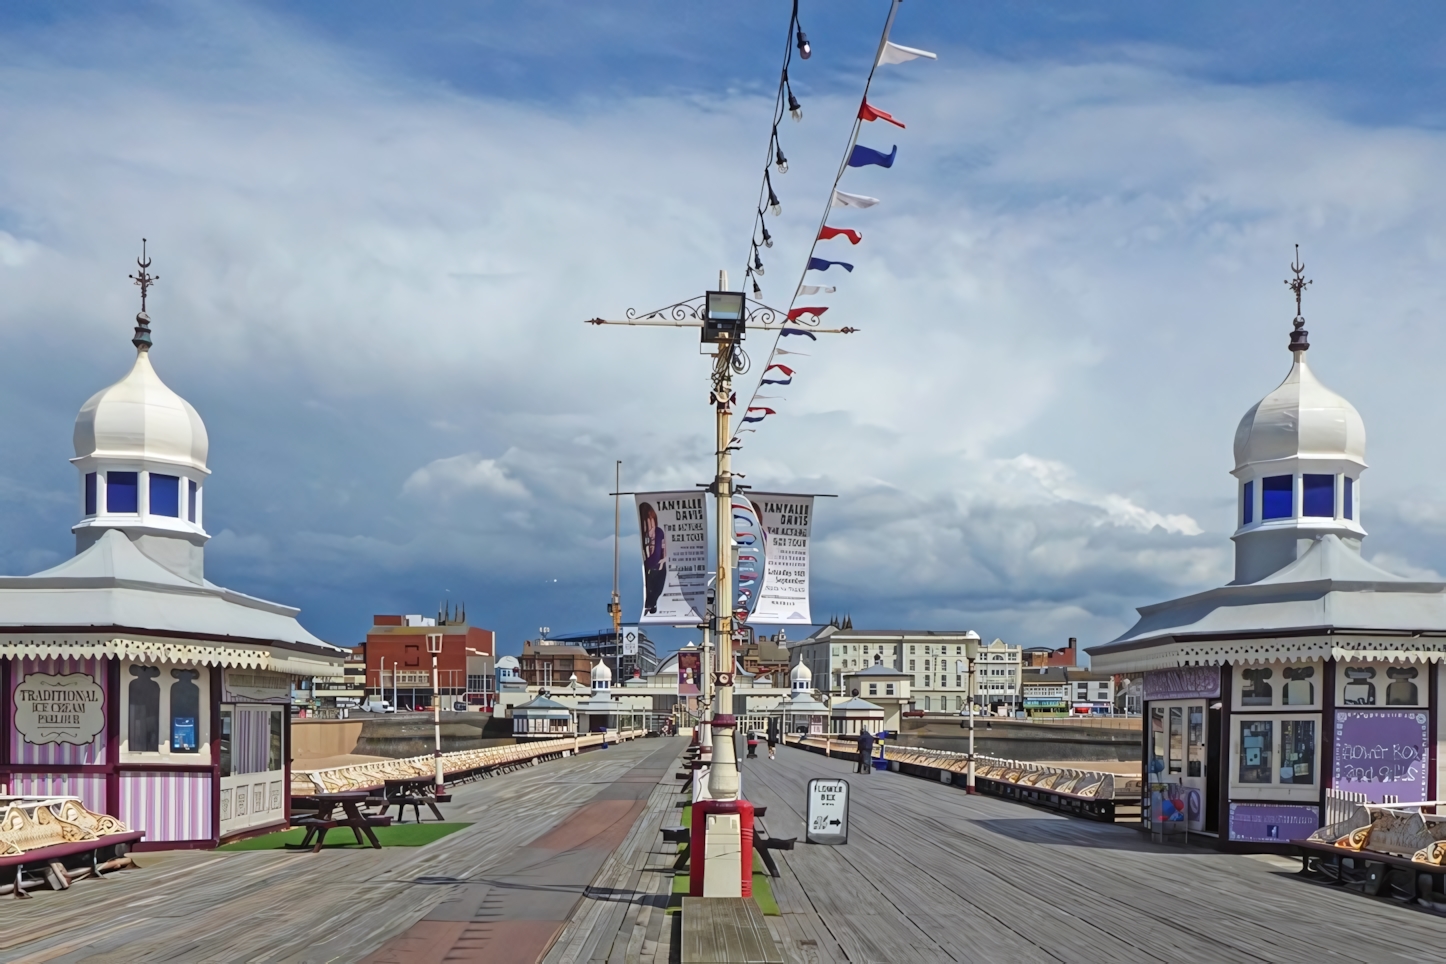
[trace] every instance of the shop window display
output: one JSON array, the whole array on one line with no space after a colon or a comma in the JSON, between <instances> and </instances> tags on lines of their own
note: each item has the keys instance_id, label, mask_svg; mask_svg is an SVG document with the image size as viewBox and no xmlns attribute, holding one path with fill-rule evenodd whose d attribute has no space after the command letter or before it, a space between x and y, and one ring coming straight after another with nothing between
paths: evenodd
<instances>
[{"instance_id":1,"label":"shop window display","mask_svg":"<svg viewBox=\"0 0 1446 964\"><path fill-rule=\"evenodd\" d=\"M1243 784L1268 784L1273 782L1271 759L1273 743L1274 721L1242 721L1240 725L1241 738L1239 768L1239 782Z\"/></svg>"},{"instance_id":2,"label":"shop window display","mask_svg":"<svg viewBox=\"0 0 1446 964\"><path fill-rule=\"evenodd\" d=\"M1310 720L1281 720L1281 753L1280 784L1314 784L1314 771L1316 732L1316 723Z\"/></svg>"}]
</instances>

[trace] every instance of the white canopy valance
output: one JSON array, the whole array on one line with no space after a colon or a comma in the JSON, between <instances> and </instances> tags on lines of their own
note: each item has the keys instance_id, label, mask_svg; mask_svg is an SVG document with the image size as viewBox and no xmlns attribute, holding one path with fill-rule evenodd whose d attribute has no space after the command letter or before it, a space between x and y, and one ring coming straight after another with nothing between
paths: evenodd
<instances>
[{"instance_id":1,"label":"white canopy valance","mask_svg":"<svg viewBox=\"0 0 1446 964\"><path fill-rule=\"evenodd\" d=\"M106 636L36 635L0 639L0 658L108 658L260 669L296 676L336 675L344 666L344 656L339 653L335 656L300 652L279 646L255 643L205 641L152 637L127 638Z\"/></svg>"},{"instance_id":2,"label":"white canopy valance","mask_svg":"<svg viewBox=\"0 0 1446 964\"><path fill-rule=\"evenodd\" d=\"M1388 662L1435 662L1446 658L1446 638L1322 634L1324 635L1204 641L1185 639L1155 640L1135 648L1103 652L1091 650L1091 668L1099 673L1120 674L1193 665L1213 665L1326 660Z\"/></svg>"}]
</instances>

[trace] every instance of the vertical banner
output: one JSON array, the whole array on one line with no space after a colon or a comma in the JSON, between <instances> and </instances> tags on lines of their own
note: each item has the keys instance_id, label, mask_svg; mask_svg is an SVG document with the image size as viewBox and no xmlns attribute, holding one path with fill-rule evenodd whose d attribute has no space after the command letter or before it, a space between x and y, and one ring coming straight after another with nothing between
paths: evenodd
<instances>
[{"instance_id":1,"label":"vertical banner","mask_svg":"<svg viewBox=\"0 0 1446 964\"><path fill-rule=\"evenodd\" d=\"M700 693L701 671L701 653L697 651L680 650L678 654L678 695L696 695Z\"/></svg>"},{"instance_id":2,"label":"vertical banner","mask_svg":"<svg viewBox=\"0 0 1446 964\"><path fill-rule=\"evenodd\" d=\"M755 624L810 624L809 579L809 544L814 496L749 492L747 496L762 532L761 545L753 547L763 558L763 575L749 622Z\"/></svg>"},{"instance_id":3,"label":"vertical banner","mask_svg":"<svg viewBox=\"0 0 1446 964\"><path fill-rule=\"evenodd\" d=\"M639 637L639 628L635 626L621 626L619 636L621 655L626 656L634 656L638 655Z\"/></svg>"},{"instance_id":4,"label":"vertical banner","mask_svg":"<svg viewBox=\"0 0 1446 964\"><path fill-rule=\"evenodd\" d=\"M675 492L637 493L635 499L639 520L643 564L644 598L640 623L696 626L704 621L707 569L707 519L706 496L701 490Z\"/></svg>"}]
</instances>

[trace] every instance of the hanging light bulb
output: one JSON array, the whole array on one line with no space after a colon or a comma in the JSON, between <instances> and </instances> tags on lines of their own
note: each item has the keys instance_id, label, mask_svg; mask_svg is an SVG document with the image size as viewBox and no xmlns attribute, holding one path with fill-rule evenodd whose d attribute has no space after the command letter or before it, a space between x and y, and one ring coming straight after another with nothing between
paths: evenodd
<instances>
[{"instance_id":1,"label":"hanging light bulb","mask_svg":"<svg viewBox=\"0 0 1446 964\"><path fill-rule=\"evenodd\" d=\"M800 122L802 118L802 112L801 105L793 94L790 87L788 91L788 101L790 114L796 122Z\"/></svg>"},{"instance_id":2,"label":"hanging light bulb","mask_svg":"<svg viewBox=\"0 0 1446 964\"><path fill-rule=\"evenodd\" d=\"M802 29L798 27L797 32L796 42L801 58L805 60L809 59L811 55L811 45Z\"/></svg>"},{"instance_id":3,"label":"hanging light bulb","mask_svg":"<svg viewBox=\"0 0 1446 964\"><path fill-rule=\"evenodd\" d=\"M783 154L780 146L775 144L775 165L780 174L786 174L788 171L788 163L787 159Z\"/></svg>"},{"instance_id":4,"label":"hanging light bulb","mask_svg":"<svg viewBox=\"0 0 1446 964\"><path fill-rule=\"evenodd\" d=\"M752 290L755 297L761 297L762 293L761 289L757 282L756 278L752 280Z\"/></svg>"},{"instance_id":5,"label":"hanging light bulb","mask_svg":"<svg viewBox=\"0 0 1446 964\"><path fill-rule=\"evenodd\" d=\"M762 234L764 245L771 248L773 245L773 240L765 225L762 225Z\"/></svg>"},{"instance_id":6,"label":"hanging light bulb","mask_svg":"<svg viewBox=\"0 0 1446 964\"><path fill-rule=\"evenodd\" d=\"M768 201L771 212L776 216L781 216L781 205L770 185L769 190L769 197Z\"/></svg>"},{"instance_id":7,"label":"hanging light bulb","mask_svg":"<svg viewBox=\"0 0 1446 964\"><path fill-rule=\"evenodd\" d=\"M765 274L764 267L756 247L754 249L754 262L752 268L754 274L760 276Z\"/></svg>"}]
</instances>

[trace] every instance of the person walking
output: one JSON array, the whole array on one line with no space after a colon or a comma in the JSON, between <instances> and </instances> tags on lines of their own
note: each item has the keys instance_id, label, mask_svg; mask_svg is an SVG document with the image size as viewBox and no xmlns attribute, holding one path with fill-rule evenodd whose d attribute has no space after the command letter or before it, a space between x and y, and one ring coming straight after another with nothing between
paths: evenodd
<instances>
[{"instance_id":1,"label":"person walking","mask_svg":"<svg viewBox=\"0 0 1446 964\"><path fill-rule=\"evenodd\" d=\"M872 770L871 759L874 742L874 737L865 727L861 727L858 739L858 772L867 774Z\"/></svg>"},{"instance_id":2,"label":"person walking","mask_svg":"<svg viewBox=\"0 0 1446 964\"><path fill-rule=\"evenodd\" d=\"M770 719L767 725L766 736L768 747L768 757L771 761L775 759L776 746L780 738L779 725L777 719Z\"/></svg>"}]
</instances>

